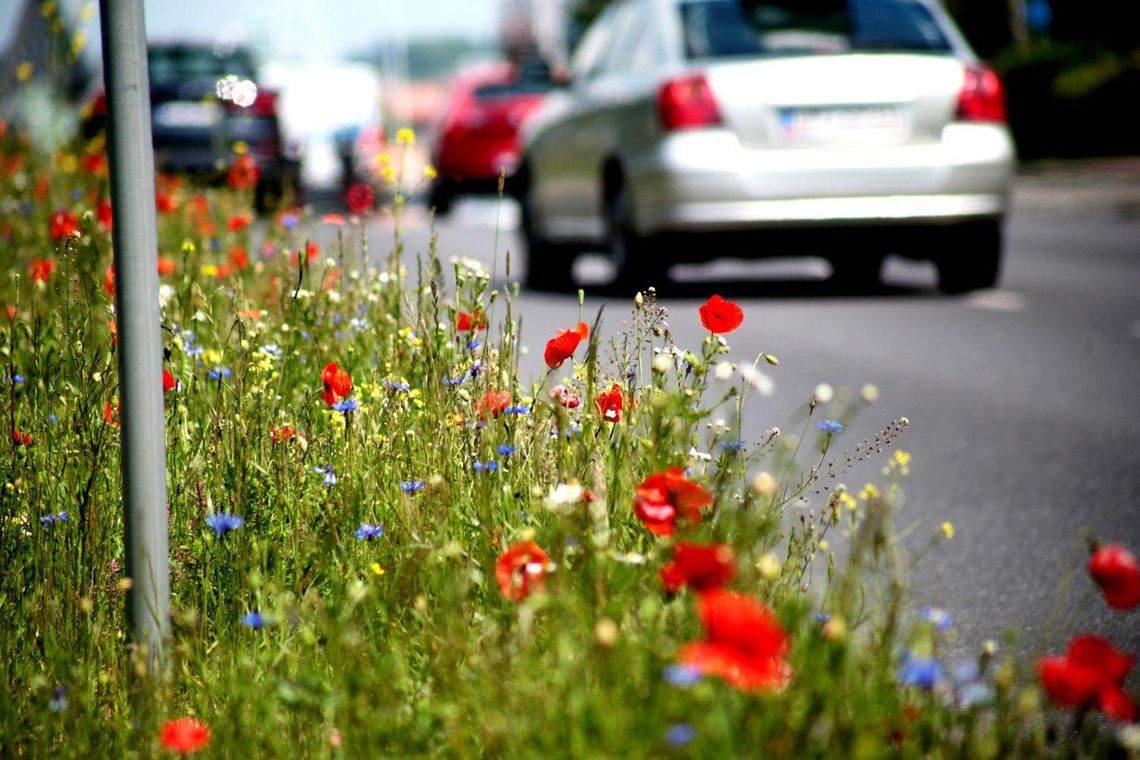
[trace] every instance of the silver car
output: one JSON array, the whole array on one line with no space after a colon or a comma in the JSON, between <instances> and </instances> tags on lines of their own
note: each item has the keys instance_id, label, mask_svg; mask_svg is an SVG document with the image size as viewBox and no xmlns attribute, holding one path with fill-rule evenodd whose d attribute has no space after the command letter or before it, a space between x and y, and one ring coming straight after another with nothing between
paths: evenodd
<instances>
[{"instance_id":1,"label":"silver car","mask_svg":"<svg viewBox=\"0 0 1140 760\"><path fill-rule=\"evenodd\" d=\"M806 253L829 259L836 278L855 286L874 283L887 253L935 261L942 291L959 292L995 285L1000 269L1003 220L1014 163L1014 148L1006 124L1003 86L995 73L981 65L943 9L934 0L619 0L588 28L572 60L570 86L554 95L524 129L524 157L512 184L519 199L528 257L527 283L534 288L566 288L577 252L608 247L621 283L632 289L659 282L669 264L724 256L759 257Z\"/></svg>"}]
</instances>

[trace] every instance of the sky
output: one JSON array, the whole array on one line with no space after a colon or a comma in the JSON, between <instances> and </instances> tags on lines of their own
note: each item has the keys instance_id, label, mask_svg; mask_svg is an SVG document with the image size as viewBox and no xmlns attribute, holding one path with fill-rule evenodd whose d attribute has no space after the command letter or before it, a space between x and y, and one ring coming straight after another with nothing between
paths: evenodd
<instances>
[{"instance_id":1,"label":"sky","mask_svg":"<svg viewBox=\"0 0 1140 760\"><path fill-rule=\"evenodd\" d=\"M485 39L495 37L500 0L144 0L148 38L155 41L182 40L208 40L214 42L229 36L245 42L264 43L274 57L329 58L364 50L378 40L447 35L461 35ZM0 0L0 44L4 43L24 0ZM62 0L66 16L78 19L84 6L97 7L95 0ZM91 41L98 40L97 12L86 27Z\"/></svg>"}]
</instances>

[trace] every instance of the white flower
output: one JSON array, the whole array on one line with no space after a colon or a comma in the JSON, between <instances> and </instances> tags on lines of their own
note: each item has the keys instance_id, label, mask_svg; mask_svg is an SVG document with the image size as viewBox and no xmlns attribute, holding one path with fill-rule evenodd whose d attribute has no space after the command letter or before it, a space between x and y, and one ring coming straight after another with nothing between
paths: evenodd
<instances>
[{"instance_id":1,"label":"white flower","mask_svg":"<svg viewBox=\"0 0 1140 760\"><path fill-rule=\"evenodd\" d=\"M670 356L666 354L657 354L652 360L652 367L653 371L662 374L666 373L672 365L673 362Z\"/></svg>"},{"instance_id":2,"label":"white flower","mask_svg":"<svg viewBox=\"0 0 1140 760\"><path fill-rule=\"evenodd\" d=\"M569 483L562 483L555 486L547 496L545 500L545 506L552 511L557 512L565 511L567 507L577 503L583 498L583 490L580 484L574 482Z\"/></svg>"},{"instance_id":3,"label":"white flower","mask_svg":"<svg viewBox=\"0 0 1140 760\"><path fill-rule=\"evenodd\" d=\"M735 367L730 362L722 361L716 364L714 368L714 375L717 380L725 381L728 380L733 376Z\"/></svg>"},{"instance_id":4,"label":"white flower","mask_svg":"<svg viewBox=\"0 0 1140 760\"><path fill-rule=\"evenodd\" d=\"M761 396L771 396L775 391L775 385L773 381L770 377L753 366L749 364L742 364L739 368L740 373L744 380L750 384Z\"/></svg>"},{"instance_id":5,"label":"white flower","mask_svg":"<svg viewBox=\"0 0 1140 760\"><path fill-rule=\"evenodd\" d=\"M170 301L175 296L176 291L173 286L163 283L165 284L160 284L159 296L160 308L165 308Z\"/></svg>"},{"instance_id":6,"label":"white flower","mask_svg":"<svg viewBox=\"0 0 1140 760\"><path fill-rule=\"evenodd\" d=\"M834 390L830 384L825 383L821 383L814 389L814 395L820 404L824 404L828 403L834 399Z\"/></svg>"},{"instance_id":7,"label":"white flower","mask_svg":"<svg viewBox=\"0 0 1140 760\"><path fill-rule=\"evenodd\" d=\"M869 403L874 403L879 397L879 390L874 384L865 384L861 390L861 397L864 402Z\"/></svg>"},{"instance_id":8,"label":"white flower","mask_svg":"<svg viewBox=\"0 0 1140 760\"><path fill-rule=\"evenodd\" d=\"M698 450L694 447L691 447L688 453L688 456L693 459L706 462L711 461L712 457L711 454L705 453Z\"/></svg>"}]
</instances>

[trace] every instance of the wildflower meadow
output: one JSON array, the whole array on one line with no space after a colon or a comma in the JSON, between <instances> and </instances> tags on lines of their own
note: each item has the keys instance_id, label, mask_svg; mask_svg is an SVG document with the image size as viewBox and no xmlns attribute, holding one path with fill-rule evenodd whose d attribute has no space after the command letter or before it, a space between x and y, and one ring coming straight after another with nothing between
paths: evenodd
<instances>
[{"instance_id":1,"label":"wildflower meadow","mask_svg":"<svg viewBox=\"0 0 1140 760\"><path fill-rule=\"evenodd\" d=\"M253 209L256 164L237 153L225 187L199 187L174 176L158 180L159 249L165 405L173 630L157 679L127 634L116 349L108 167L100 138L47 153L7 127L0 132L0 366L7 443L0 461L0 757L121 757L200 753L224 757L1140 757L1134 693L1125 686L1135 658L1090 630L1060 650L1021 660L996 637L965 657L949 654L954 611L927 607L906 592L907 556L894 518L909 471L925 464L906 449L907 418L885 419L866 441L841 438L855 414L877 415L875 388L806 393L792 428L743 417L746 397L767 392L776 355L738 356L731 337L750 314L715 293L694 313L670 313L650 290L587 314L552 335L524 334L517 285L499 285L474 261L440 261L434 249L405 250L400 223L413 183L401 178L401 155L383 156L391 186L354 188L344 216L285 206L258 216ZM1085 559L1102 604L1134 617L1140 604L1140 573L1134 553L1106 538ZM670 321L702 323L707 333L699 345L676 345ZM954 540L948 523L918 527L933 543ZM528 376L519 367L527 346L543 368ZM369 236L374 217L390 219L391 236Z\"/></svg>"}]
</instances>

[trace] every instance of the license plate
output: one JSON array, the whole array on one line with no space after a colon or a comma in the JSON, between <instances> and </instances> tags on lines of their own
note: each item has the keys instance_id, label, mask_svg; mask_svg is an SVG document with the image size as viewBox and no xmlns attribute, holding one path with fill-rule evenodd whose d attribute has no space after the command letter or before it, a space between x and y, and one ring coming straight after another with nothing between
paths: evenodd
<instances>
[{"instance_id":1,"label":"license plate","mask_svg":"<svg viewBox=\"0 0 1140 760\"><path fill-rule=\"evenodd\" d=\"M901 141L904 136L903 120L899 109L894 106L861 106L836 108L785 108L779 110L779 120L782 137L786 142L798 144L853 144L857 145L888 144Z\"/></svg>"},{"instance_id":2,"label":"license plate","mask_svg":"<svg viewBox=\"0 0 1140 760\"><path fill-rule=\"evenodd\" d=\"M205 102L189 102L179 101L159 105L154 109L153 118L155 126L173 128L211 128L219 122L221 115L221 111L217 104Z\"/></svg>"}]
</instances>

